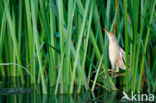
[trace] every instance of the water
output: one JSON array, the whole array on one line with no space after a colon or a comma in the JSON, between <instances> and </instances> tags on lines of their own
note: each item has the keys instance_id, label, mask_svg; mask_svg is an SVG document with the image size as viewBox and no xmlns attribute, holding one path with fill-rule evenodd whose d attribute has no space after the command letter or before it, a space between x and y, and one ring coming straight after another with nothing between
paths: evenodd
<instances>
[{"instance_id":1,"label":"water","mask_svg":"<svg viewBox=\"0 0 156 103\"><path fill-rule=\"evenodd\" d=\"M121 91L106 91L102 88L96 87L95 92L84 91L86 90L83 87L80 95L76 94L76 92L72 95L62 95L60 94L56 96L57 95L54 95L55 88L49 88L48 90L48 94L46 95L38 94L35 88L35 86L31 86L28 84L26 84L22 85L19 79L15 78L17 79L10 78L12 79L2 80L0 80L0 103L114 103L121 102L121 99L123 95ZM39 90L41 90L40 87Z\"/></svg>"},{"instance_id":2,"label":"water","mask_svg":"<svg viewBox=\"0 0 156 103\"><path fill-rule=\"evenodd\" d=\"M112 93L113 94L109 93L104 93L98 96L97 97L94 93L88 92L86 92L82 95L83 94L79 95L76 94L72 95L59 95L55 96L52 88L51 90L50 88L49 94L47 95L39 95L35 92L23 94L16 94L0 95L0 99L1 103L9 103L7 102L14 103L80 103L93 102L97 103L101 102L102 103L107 102L105 103L119 102L120 100L116 99L117 95Z\"/></svg>"}]
</instances>

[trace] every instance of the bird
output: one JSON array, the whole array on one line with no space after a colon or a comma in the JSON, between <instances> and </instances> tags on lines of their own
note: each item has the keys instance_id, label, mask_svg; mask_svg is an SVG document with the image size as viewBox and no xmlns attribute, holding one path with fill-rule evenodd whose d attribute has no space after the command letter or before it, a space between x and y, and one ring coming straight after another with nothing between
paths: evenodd
<instances>
[{"instance_id":1,"label":"bird","mask_svg":"<svg viewBox=\"0 0 156 103\"><path fill-rule=\"evenodd\" d=\"M109 72L119 72L119 68L123 70L126 70L126 63L125 52L119 45L117 41L116 36L112 33L105 29L104 30L106 33L109 39L109 47L108 48L109 58L111 65L111 66L113 69L108 69ZM115 67L115 70L112 70L114 69Z\"/></svg>"}]
</instances>

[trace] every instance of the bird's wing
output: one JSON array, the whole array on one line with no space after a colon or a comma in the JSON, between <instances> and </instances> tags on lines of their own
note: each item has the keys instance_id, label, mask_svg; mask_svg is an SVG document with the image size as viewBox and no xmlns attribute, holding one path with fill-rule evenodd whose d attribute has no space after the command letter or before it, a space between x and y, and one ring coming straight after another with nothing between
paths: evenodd
<instances>
[{"instance_id":1,"label":"bird's wing","mask_svg":"<svg viewBox=\"0 0 156 103\"><path fill-rule=\"evenodd\" d=\"M126 59L125 52L123 48L119 47L119 50L120 56L123 60L125 65L126 65ZM128 53L128 60L130 60L130 55ZM130 61L129 62L130 64Z\"/></svg>"},{"instance_id":2,"label":"bird's wing","mask_svg":"<svg viewBox=\"0 0 156 103\"><path fill-rule=\"evenodd\" d=\"M120 46L119 48L119 54L123 61L126 66L126 63L125 52Z\"/></svg>"},{"instance_id":3,"label":"bird's wing","mask_svg":"<svg viewBox=\"0 0 156 103\"><path fill-rule=\"evenodd\" d=\"M126 65L126 62L125 57L122 56L122 59L125 65Z\"/></svg>"}]
</instances>

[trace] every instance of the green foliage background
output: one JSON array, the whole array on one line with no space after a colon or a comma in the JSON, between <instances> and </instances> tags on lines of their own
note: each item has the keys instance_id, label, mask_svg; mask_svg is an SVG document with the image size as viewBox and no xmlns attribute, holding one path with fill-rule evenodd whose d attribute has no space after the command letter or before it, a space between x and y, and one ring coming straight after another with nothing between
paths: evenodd
<instances>
[{"instance_id":1,"label":"green foliage background","mask_svg":"<svg viewBox=\"0 0 156 103\"><path fill-rule=\"evenodd\" d=\"M20 77L22 83L34 84L35 83L41 84L42 88L42 93L46 94L48 87L55 87L55 94L61 93L62 94L72 94L74 91L74 86L77 85L77 93L80 93L82 85L87 90L94 91L95 85L98 81L106 90L115 90L118 88L128 91L140 91L155 92L156 88L156 77L155 75L156 69L156 15L155 4L156 0L0 0L0 74L0 78L13 77ZM108 57L108 39L103 30L104 28L111 32L115 32L119 45L126 49L126 67L131 69L130 71L126 70L126 75L122 77L118 80L108 74L108 68L111 68ZM31 73L32 77L24 70L20 66L26 67L29 72ZM99 75L104 69L106 72ZM128 61L128 54L130 54L130 58ZM95 75L91 72L96 71ZM93 83L89 81L93 79ZM120 82L118 86L116 82ZM10 63L12 64L5 64Z\"/></svg>"}]
</instances>

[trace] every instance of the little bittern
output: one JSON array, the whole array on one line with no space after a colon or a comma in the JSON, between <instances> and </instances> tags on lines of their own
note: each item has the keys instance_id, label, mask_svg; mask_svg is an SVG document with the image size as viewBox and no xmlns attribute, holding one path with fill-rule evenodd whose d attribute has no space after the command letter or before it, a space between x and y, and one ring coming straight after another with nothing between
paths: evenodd
<instances>
[{"instance_id":1,"label":"little bittern","mask_svg":"<svg viewBox=\"0 0 156 103\"><path fill-rule=\"evenodd\" d=\"M105 29L104 30L106 33L109 39L109 52L108 50L109 54L109 58L112 68L116 68L116 70L115 71L113 70L109 70L107 71L117 72L119 71L119 68L125 70L126 70L126 64L125 60L126 62L125 56L125 52L118 44L116 38L114 34L110 32Z\"/></svg>"}]
</instances>

